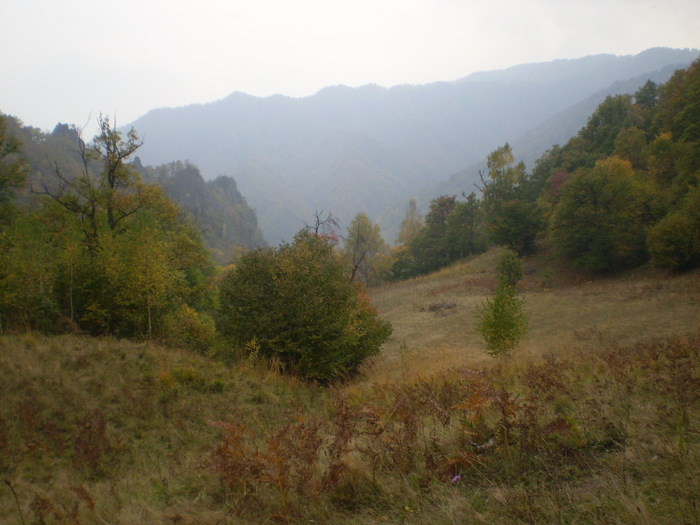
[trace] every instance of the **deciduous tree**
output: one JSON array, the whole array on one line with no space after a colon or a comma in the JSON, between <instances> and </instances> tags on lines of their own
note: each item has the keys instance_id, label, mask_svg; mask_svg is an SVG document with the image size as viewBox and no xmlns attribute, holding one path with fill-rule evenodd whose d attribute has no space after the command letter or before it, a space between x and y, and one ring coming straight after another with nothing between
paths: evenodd
<instances>
[{"instance_id":1,"label":"deciduous tree","mask_svg":"<svg viewBox=\"0 0 700 525\"><path fill-rule=\"evenodd\" d=\"M104 224L109 232L119 233L127 227L127 222L142 206L139 193L141 188L139 176L127 161L143 143L133 129L128 132L126 140L122 139L122 134L111 124L108 118L101 116L98 121L100 129L91 145L86 145L81 139L78 144L82 161L81 175L77 177L68 176L58 164L54 164L55 172L55 181L51 184L43 181L41 189L35 189L36 193L48 196L79 218L88 248L93 253L99 250L101 231Z\"/></svg>"},{"instance_id":2,"label":"deciduous tree","mask_svg":"<svg viewBox=\"0 0 700 525\"><path fill-rule=\"evenodd\" d=\"M417 203L415 198L411 198L404 218L401 224L399 234L396 240L397 243L404 246L408 246L411 242L419 233L423 225L423 218L417 210Z\"/></svg>"},{"instance_id":3,"label":"deciduous tree","mask_svg":"<svg viewBox=\"0 0 700 525\"><path fill-rule=\"evenodd\" d=\"M234 270L227 274L221 286L220 328L238 348L259 353L262 357L278 359L287 369L305 378L327 382L339 379L354 372L365 358L375 354L391 333L390 325L380 319L358 287L347 278L347 266L335 255L332 241L303 229L296 235L293 244L284 244L276 248L260 249L245 254Z\"/></svg>"},{"instance_id":4,"label":"deciduous tree","mask_svg":"<svg viewBox=\"0 0 700 525\"><path fill-rule=\"evenodd\" d=\"M700 187L695 187L689 192L680 208L670 213L649 230L647 241L652 263L655 267L670 269L676 271L681 271L700 266Z\"/></svg>"},{"instance_id":5,"label":"deciduous tree","mask_svg":"<svg viewBox=\"0 0 700 525\"><path fill-rule=\"evenodd\" d=\"M20 151L21 145L19 140L10 134L6 116L0 115L0 228L4 221L8 218L11 207L11 200L15 191L25 182L25 164Z\"/></svg>"},{"instance_id":6,"label":"deciduous tree","mask_svg":"<svg viewBox=\"0 0 700 525\"><path fill-rule=\"evenodd\" d=\"M477 322L476 326L484 341L486 353L494 357L507 357L519 343L527 330L528 319L523 309L524 299L520 298L517 293L516 285L522 276L522 265L515 252L507 251L500 258L498 268L498 284L492 296L476 307Z\"/></svg>"},{"instance_id":7,"label":"deciduous tree","mask_svg":"<svg viewBox=\"0 0 700 525\"><path fill-rule=\"evenodd\" d=\"M559 253L578 267L591 271L613 271L637 265L646 260L645 230L653 219L652 213L651 192L647 186L636 178L629 161L613 157L598 162L593 169L582 171L571 176L563 186L560 200L552 216L551 229L552 240Z\"/></svg>"},{"instance_id":8,"label":"deciduous tree","mask_svg":"<svg viewBox=\"0 0 700 525\"><path fill-rule=\"evenodd\" d=\"M424 226L410 244L410 253L413 257L414 263L409 275L413 275L433 271L449 263L449 258L444 248L444 240L447 230L448 218L455 206L456 196L443 195L431 201L430 209L425 218Z\"/></svg>"},{"instance_id":9,"label":"deciduous tree","mask_svg":"<svg viewBox=\"0 0 700 525\"><path fill-rule=\"evenodd\" d=\"M487 229L491 239L495 244L509 247L521 255L534 253L537 234L544 228L543 211L537 200L539 185L534 183L527 175L524 163L516 163L510 146L507 144L493 151L487 159L488 173L488 180L482 176L482 191Z\"/></svg>"},{"instance_id":10,"label":"deciduous tree","mask_svg":"<svg viewBox=\"0 0 700 525\"><path fill-rule=\"evenodd\" d=\"M466 196L466 201L457 201L453 209L447 218L443 245L450 261L485 252L488 244L486 235L482 202L478 200L475 193Z\"/></svg>"},{"instance_id":11,"label":"deciduous tree","mask_svg":"<svg viewBox=\"0 0 700 525\"><path fill-rule=\"evenodd\" d=\"M350 280L362 282L370 285L375 284L387 278L393 263L393 259L389 247L382 237L379 225L374 223L363 213L358 213L348 227L344 245L344 254L350 265Z\"/></svg>"}]
</instances>

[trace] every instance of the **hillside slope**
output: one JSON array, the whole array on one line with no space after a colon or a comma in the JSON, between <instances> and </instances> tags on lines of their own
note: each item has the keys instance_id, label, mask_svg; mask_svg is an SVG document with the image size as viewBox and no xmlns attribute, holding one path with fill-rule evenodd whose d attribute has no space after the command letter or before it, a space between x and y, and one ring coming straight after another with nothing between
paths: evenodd
<instances>
[{"instance_id":1,"label":"hillside slope","mask_svg":"<svg viewBox=\"0 0 700 525\"><path fill-rule=\"evenodd\" d=\"M221 177L213 180L205 181L197 167L187 162L171 162L158 166L143 166L139 157L135 157L132 165L146 183L157 183L163 187L167 197L186 213L202 234L207 246L218 263L224 265L229 263L234 252L265 245L265 241L258 226L256 214L238 190L235 180L229 177ZM83 168L79 151L79 141L85 139L74 126L59 123L50 134L21 124L16 118L5 116L11 134L21 142L20 150L27 165L27 183L19 189L15 201L30 208L39 204L33 192L41 191L44 183L51 187L57 184L56 169L69 179L80 177Z\"/></svg>"},{"instance_id":2,"label":"hillside slope","mask_svg":"<svg viewBox=\"0 0 700 525\"><path fill-rule=\"evenodd\" d=\"M642 270L625 277L604 277L574 272L545 249L525 262L526 276L518 286L525 300L525 311L530 319L528 332L518 352L523 357L539 357L544 353L576 352L604 341L619 344L633 344L649 338L693 334L700 330L700 271L671 277L663 273ZM438 372L454 366L471 366L491 361L482 350L479 336L475 329L475 308L491 294L496 282L495 267L501 250L495 249L480 256L453 265L435 273L371 290L372 300L384 317L392 322L394 333L369 371L369 382Z\"/></svg>"},{"instance_id":3,"label":"hillside slope","mask_svg":"<svg viewBox=\"0 0 700 525\"><path fill-rule=\"evenodd\" d=\"M374 290L371 294L382 315L394 323L395 337L363 375L343 385L324 388L280 376L273 365L248 358L227 364L215 359L153 344L74 336L43 337L32 334L0 337L0 470L0 522L90 525L96 523L304 523L437 525L463 523L690 523L700 501L697 427L700 348L698 333L700 273L671 277L648 271L616 278L584 280L553 264L546 256L528 260L528 274L520 286L531 322L528 338L511 360L497 362L484 358L472 328L473 307L491 290L496 250L433 275Z\"/></svg>"}]
</instances>

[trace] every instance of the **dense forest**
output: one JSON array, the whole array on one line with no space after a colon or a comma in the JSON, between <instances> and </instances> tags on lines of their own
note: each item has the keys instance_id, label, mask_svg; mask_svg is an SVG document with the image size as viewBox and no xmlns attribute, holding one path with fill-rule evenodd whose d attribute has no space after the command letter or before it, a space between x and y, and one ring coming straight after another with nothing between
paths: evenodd
<instances>
[{"instance_id":1,"label":"dense forest","mask_svg":"<svg viewBox=\"0 0 700 525\"><path fill-rule=\"evenodd\" d=\"M0 140L2 144L2 220L0 234L0 332L38 330L49 333L79 333L153 339L203 352L211 351L217 339L216 318L221 322L219 332L228 336L236 351L253 345L257 353L279 356L289 370L319 381L328 381L355 372L365 357L377 353L392 329L379 319L361 290L359 267L349 279L346 260L336 254L337 235L326 226L338 227L332 215L316 217L316 226L301 230L292 244L265 249L254 212L247 207L233 180L223 176L207 183L193 164L178 162L156 167L144 167L135 154L143 143L133 128L125 136L105 118L99 118L100 131L89 144L84 142L75 128L59 124L50 136L22 127L14 119L3 117L0 121ZM235 267L224 273L220 267L234 261Z\"/></svg>"},{"instance_id":2,"label":"dense forest","mask_svg":"<svg viewBox=\"0 0 700 525\"><path fill-rule=\"evenodd\" d=\"M134 131L124 138L112 128L108 119L100 119L100 132L91 144L85 144L71 127L59 125L50 138L25 127L12 135L9 124L17 123L3 117L3 173L29 173L26 186L15 177L12 183L24 190L19 200L25 206L17 207L7 198L3 203L1 282L2 296L0 316L3 330L83 331L94 334L106 333L131 337L168 332L171 337L189 323L204 333L214 325L205 313L216 305L210 282L215 268L194 224L164 195L162 187L142 182L135 169L127 161L142 144Z\"/></svg>"},{"instance_id":3,"label":"dense forest","mask_svg":"<svg viewBox=\"0 0 700 525\"><path fill-rule=\"evenodd\" d=\"M541 157L529 174L523 162L517 162L508 143L489 154L486 171L481 173L481 199L472 193L461 198L446 195L434 199L422 225L414 201L410 204L401 228L393 273L402 277L427 273L468 255L481 253L491 244L507 246L521 255L531 255L542 245L551 245L561 258L585 272L609 272L633 268L649 262L656 267L680 271L696 267L700 262L700 65L697 61L688 68L677 71L666 84L659 85L649 81L633 95L610 96L601 103L583 128L563 146L554 146Z\"/></svg>"}]
</instances>

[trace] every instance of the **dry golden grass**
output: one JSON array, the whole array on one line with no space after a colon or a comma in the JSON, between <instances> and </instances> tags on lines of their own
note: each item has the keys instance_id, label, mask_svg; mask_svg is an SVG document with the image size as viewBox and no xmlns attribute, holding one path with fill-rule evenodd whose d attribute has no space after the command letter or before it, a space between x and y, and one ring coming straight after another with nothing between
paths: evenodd
<instances>
[{"instance_id":1,"label":"dry golden grass","mask_svg":"<svg viewBox=\"0 0 700 525\"><path fill-rule=\"evenodd\" d=\"M526 275L519 285L529 320L528 333L513 356L535 358L543 354L579 351L604 340L627 344L653 337L694 334L700 330L700 275L698 271L676 276L647 270L620 277L583 277L559 266L544 254L525 261ZM494 250L468 261L456 264L435 274L377 288L371 290L371 297L381 316L392 323L394 331L381 354L365 367L364 386L422 378L450 368L486 364L494 360L484 354L479 336L475 329L475 309L491 292L495 283L495 269L500 251Z\"/></svg>"},{"instance_id":2,"label":"dry golden grass","mask_svg":"<svg viewBox=\"0 0 700 525\"><path fill-rule=\"evenodd\" d=\"M210 421L243 417L254 434L265 434L300 411L315 412L324 391L248 362L232 369L210 358L153 344L73 336L48 337L27 334L0 338L0 480L8 480L17 495L25 523L112 523L131 524L154 523L214 523L226 519L226 507L216 501L219 483L207 467L207 460L219 433ZM22 523L11 490L4 482L0 487L0 523Z\"/></svg>"}]
</instances>

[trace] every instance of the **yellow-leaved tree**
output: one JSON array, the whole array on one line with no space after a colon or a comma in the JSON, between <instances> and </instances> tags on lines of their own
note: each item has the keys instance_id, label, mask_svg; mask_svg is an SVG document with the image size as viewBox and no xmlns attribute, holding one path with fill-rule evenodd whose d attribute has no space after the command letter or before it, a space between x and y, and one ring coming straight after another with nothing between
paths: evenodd
<instances>
[{"instance_id":1,"label":"yellow-leaved tree","mask_svg":"<svg viewBox=\"0 0 700 525\"><path fill-rule=\"evenodd\" d=\"M347 229L343 253L350 266L350 280L366 283L368 285L373 285L387 279L390 275L394 260L390 248L382 237L379 225L374 223L363 213L358 213Z\"/></svg>"}]
</instances>

